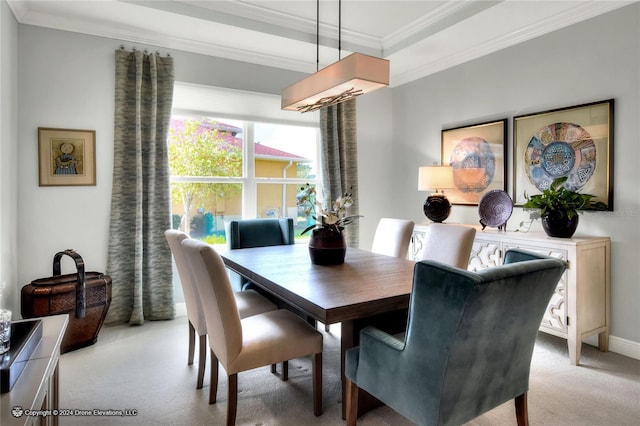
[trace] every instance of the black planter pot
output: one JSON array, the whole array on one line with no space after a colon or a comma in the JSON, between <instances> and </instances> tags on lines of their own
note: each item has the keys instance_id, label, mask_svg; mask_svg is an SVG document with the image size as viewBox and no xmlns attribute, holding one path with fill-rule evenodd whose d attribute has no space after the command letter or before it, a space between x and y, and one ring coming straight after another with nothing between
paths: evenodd
<instances>
[{"instance_id":1,"label":"black planter pot","mask_svg":"<svg viewBox=\"0 0 640 426\"><path fill-rule=\"evenodd\" d=\"M333 228L314 228L309 241L309 251L312 264L327 266L343 264L346 253L346 242L343 233Z\"/></svg>"},{"instance_id":2,"label":"black planter pot","mask_svg":"<svg viewBox=\"0 0 640 426\"><path fill-rule=\"evenodd\" d=\"M547 235L551 237L564 238L571 238L575 232L577 228L579 220L579 216L577 214L571 219L564 215L560 216L558 213L550 212L542 216L541 219L543 228Z\"/></svg>"}]
</instances>

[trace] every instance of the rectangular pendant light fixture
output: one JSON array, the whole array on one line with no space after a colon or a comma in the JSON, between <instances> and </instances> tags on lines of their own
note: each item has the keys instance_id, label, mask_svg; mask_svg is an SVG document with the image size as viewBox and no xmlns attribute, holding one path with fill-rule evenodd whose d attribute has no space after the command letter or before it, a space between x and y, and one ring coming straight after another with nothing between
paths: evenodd
<instances>
[{"instance_id":1,"label":"rectangular pendant light fixture","mask_svg":"<svg viewBox=\"0 0 640 426\"><path fill-rule=\"evenodd\" d=\"M384 59L358 53L353 53L345 58L328 66L282 90L281 97L281 109L288 110L306 112L314 111L328 105L339 103L368 92L387 86L389 82L389 61Z\"/></svg>"}]
</instances>

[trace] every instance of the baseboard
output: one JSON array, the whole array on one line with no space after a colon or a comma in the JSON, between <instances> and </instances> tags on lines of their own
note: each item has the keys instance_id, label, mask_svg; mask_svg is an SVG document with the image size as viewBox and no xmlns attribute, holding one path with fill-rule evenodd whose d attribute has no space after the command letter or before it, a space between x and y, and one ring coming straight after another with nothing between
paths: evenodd
<instances>
[{"instance_id":1,"label":"baseboard","mask_svg":"<svg viewBox=\"0 0 640 426\"><path fill-rule=\"evenodd\" d=\"M617 353L635 359L640 360L640 342L637 342L629 340L614 336L609 336L609 351Z\"/></svg>"},{"instance_id":2,"label":"baseboard","mask_svg":"<svg viewBox=\"0 0 640 426\"><path fill-rule=\"evenodd\" d=\"M184 302L178 302L175 304L176 312L176 317L178 317L187 316L186 303Z\"/></svg>"}]
</instances>

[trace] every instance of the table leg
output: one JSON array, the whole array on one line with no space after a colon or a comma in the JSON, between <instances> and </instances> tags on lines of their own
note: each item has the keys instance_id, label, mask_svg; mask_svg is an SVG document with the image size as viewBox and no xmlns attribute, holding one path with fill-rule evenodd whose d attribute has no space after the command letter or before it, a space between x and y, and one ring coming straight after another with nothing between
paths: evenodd
<instances>
[{"instance_id":1,"label":"table leg","mask_svg":"<svg viewBox=\"0 0 640 426\"><path fill-rule=\"evenodd\" d=\"M342 419L346 421L346 387L345 366L345 355L347 350L357 345L359 340L359 333L363 326L353 321L346 321L341 323L341 366L342 408ZM360 389L358 393L358 416L359 416L379 406L384 405L379 400L365 391Z\"/></svg>"},{"instance_id":2,"label":"table leg","mask_svg":"<svg viewBox=\"0 0 640 426\"><path fill-rule=\"evenodd\" d=\"M342 419L346 421L346 389L345 366L345 355L347 350L358 345L359 341L360 330L367 326L374 326L392 334L405 331L406 327L407 310L402 310L373 317L369 317L356 320L343 321L341 324L341 363L340 367L341 371L342 401ZM384 404L364 390L360 389L358 393L358 416Z\"/></svg>"}]
</instances>

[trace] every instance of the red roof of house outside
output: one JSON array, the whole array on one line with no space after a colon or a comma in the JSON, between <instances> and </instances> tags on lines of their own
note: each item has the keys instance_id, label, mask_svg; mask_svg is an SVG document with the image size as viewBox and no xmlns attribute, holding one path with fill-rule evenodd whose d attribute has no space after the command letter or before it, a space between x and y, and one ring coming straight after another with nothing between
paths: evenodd
<instances>
[{"instance_id":1,"label":"red roof of house outside","mask_svg":"<svg viewBox=\"0 0 640 426\"><path fill-rule=\"evenodd\" d=\"M297 155L264 145L260 143L254 144L255 152L255 156L263 156L282 157L296 159L304 160L305 158Z\"/></svg>"},{"instance_id":2,"label":"red roof of house outside","mask_svg":"<svg viewBox=\"0 0 640 426\"><path fill-rule=\"evenodd\" d=\"M301 162L309 160L301 156L264 145L258 142L254 144L255 155L267 160L268 157L279 158L287 158L296 159ZM231 145L240 147L242 143L242 139L235 137L235 134L241 133L242 129L218 121L213 127L210 123L202 123L200 128L207 129L215 128L224 133L224 139ZM182 129L184 126L184 119L174 117L171 121L171 127L177 129Z\"/></svg>"}]
</instances>

